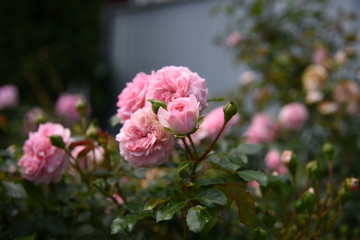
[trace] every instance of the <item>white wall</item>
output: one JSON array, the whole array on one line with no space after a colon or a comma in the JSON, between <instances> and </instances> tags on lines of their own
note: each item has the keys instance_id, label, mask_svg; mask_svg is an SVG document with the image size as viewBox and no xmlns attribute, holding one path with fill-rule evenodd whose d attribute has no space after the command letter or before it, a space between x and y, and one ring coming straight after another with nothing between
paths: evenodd
<instances>
[{"instance_id":1,"label":"white wall","mask_svg":"<svg viewBox=\"0 0 360 240\"><path fill-rule=\"evenodd\" d=\"M120 91L123 83L131 80L137 73L141 71L149 73L162 67L168 65L186 66L207 80L210 95L214 95L214 93L222 93L227 89L237 84L237 81L240 69L233 64L232 57L225 49L215 45L213 42L214 38L219 31L224 28L226 21L226 17L218 17L214 18L210 16L210 10L216 4L225 0L208 0L206 1L188 1L181 3L176 3L158 7L140 9L133 11L123 11L115 9L110 28L110 57L118 92Z\"/></svg>"}]
</instances>

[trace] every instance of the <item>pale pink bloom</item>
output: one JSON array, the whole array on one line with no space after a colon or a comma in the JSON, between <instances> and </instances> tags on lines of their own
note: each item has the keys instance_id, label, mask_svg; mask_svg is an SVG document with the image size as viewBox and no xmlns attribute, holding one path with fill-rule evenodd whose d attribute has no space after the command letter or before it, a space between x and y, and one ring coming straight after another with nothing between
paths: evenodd
<instances>
[{"instance_id":1,"label":"pale pink bloom","mask_svg":"<svg viewBox=\"0 0 360 240\"><path fill-rule=\"evenodd\" d=\"M55 104L55 110L57 114L66 118L71 121L76 121L80 119L80 115L76 109L76 105L80 98L81 97L77 94L62 93L57 100ZM90 112L90 108L88 105L87 110L88 115ZM87 101L83 99L86 103Z\"/></svg>"},{"instance_id":2,"label":"pale pink bloom","mask_svg":"<svg viewBox=\"0 0 360 240\"><path fill-rule=\"evenodd\" d=\"M75 164L75 160L76 161L79 167L84 171L94 170L95 169L97 164L99 164L103 161L104 155L104 149L100 146L96 147L88 152L85 156L80 157L79 155L86 147L85 145L81 145L76 147L71 151L71 153L74 159L71 159L71 162ZM76 171L77 170L70 167L69 172L74 175L75 175Z\"/></svg>"},{"instance_id":3,"label":"pale pink bloom","mask_svg":"<svg viewBox=\"0 0 360 240\"><path fill-rule=\"evenodd\" d=\"M252 180L248 182L247 181L247 186L251 188L255 189L260 187L260 185L256 180Z\"/></svg>"},{"instance_id":4,"label":"pale pink bloom","mask_svg":"<svg viewBox=\"0 0 360 240\"><path fill-rule=\"evenodd\" d=\"M265 156L265 165L269 168L274 170L281 164L280 157L280 152L277 150L273 149L268 152L267 153Z\"/></svg>"},{"instance_id":5,"label":"pale pink bloom","mask_svg":"<svg viewBox=\"0 0 360 240\"><path fill-rule=\"evenodd\" d=\"M124 204L124 200L123 199L119 194L115 193L112 195L112 199L111 199L110 197L106 199L110 202L114 201L112 200L113 199L117 200L116 201L119 205Z\"/></svg>"},{"instance_id":6,"label":"pale pink bloom","mask_svg":"<svg viewBox=\"0 0 360 240\"><path fill-rule=\"evenodd\" d=\"M304 104L298 102L294 102L286 105L281 108L279 114L279 121L282 126L283 127L287 129L294 130L299 130L303 127L309 116L309 115L308 111L304 105Z\"/></svg>"},{"instance_id":7,"label":"pale pink bloom","mask_svg":"<svg viewBox=\"0 0 360 240\"><path fill-rule=\"evenodd\" d=\"M117 108L118 106L117 115L120 119L121 123L123 123L130 118L131 114L137 110L144 107L146 101L145 97L147 92L147 89L149 84L150 76L146 74L141 72L136 75L132 82L127 83L126 86L118 96Z\"/></svg>"},{"instance_id":8,"label":"pale pink bloom","mask_svg":"<svg viewBox=\"0 0 360 240\"><path fill-rule=\"evenodd\" d=\"M311 65L306 68L302 77L302 81L303 87L306 91L317 90L321 90L325 85L328 75L328 73L325 67L319 64L313 64L315 65Z\"/></svg>"},{"instance_id":9,"label":"pale pink bloom","mask_svg":"<svg viewBox=\"0 0 360 240\"><path fill-rule=\"evenodd\" d=\"M15 108L18 104L19 100L18 97L18 89L15 85L9 84L8 85L4 85L0 87L0 110L7 109L11 109Z\"/></svg>"},{"instance_id":10,"label":"pale pink bloom","mask_svg":"<svg viewBox=\"0 0 360 240\"><path fill-rule=\"evenodd\" d=\"M160 123L165 127L170 129L174 132L178 134L186 134L190 132L194 129L199 118L199 104L197 100L194 95L190 95L190 97L178 98L171 102L167 106L167 111L163 108L159 108L157 115Z\"/></svg>"},{"instance_id":11,"label":"pale pink bloom","mask_svg":"<svg viewBox=\"0 0 360 240\"><path fill-rule=\"evenodd\" d=\"M240 42L242 38L241 33L237 31L234 31L228 36L227 41L227 45L230 47L234 47Z\"/></svg>"},{"instance_id":12,"label":"pale pink bloom","mask_svg":"<svg viewBox=\"0 0 360 240\"><path fill-rule=\"evenodd\" d=\"M133 113L130 119L125 122L119 133L116 137L116 139L120 144L120 152L126 161L128 161L135 167L150 167L161 164L169 159L169 156L174 144L173 136L164 130L162 125L158 121L156 116L153 112L151 108L142 108Z\"/></svg>"},{"instance_id":13,"label":"pale pink bloom","mask_svg":"<svg viewBox=\"0 0 360 240\"><path fill-rule=\"evenodd\" d=\"M264 113L259 113L254 116L251 124L245 133L245 137L247 137L247 138L246 142L251 143L266 143L271 141L275 139L277 135L279 128L279 127L276 121L274 121L271 117Z\"/></svg>"},{"instance_id":14,"label":"pale pink bloom","mask_svg":"<svg viewBox=\"0 0 360 240\"><path fill-rule=\"evenodd\" d=\"M71 133L69 129L65 129L62 125L53 123L46 123L39 126L38 132L30 132L29 137L26 141L23 148L24 154L19 161L18 165L23 168L22 174L25 179L39 183L48 184L51 182L58 182L64 172L69 160L67 155L64 150L56 147L51 144L49 137L53 135L60 135L66 145L69 142Z\"/></svg>"},{"instance_id":15,"label":"pale pink bloom","mask_svg":"<svg viewBox=\"0 0 360 240\"><path fill-rule=\"evenodd\" d=\"M293 157L293 152L290 150L286 150L282 152L280 159L283 164L288 165L291 161Z\"/></svg>"},{"instance_id":16,"label":"pale pink bloom","mask_svg":"<svg viewBox=\"0 0 360 240\"><path fill-rule=\"evenodd\" d=\"M337 112L339 106L338 105L336 102L327 101L323 101L318 105L318 109L321 114L327 115L334 114L336 112Z\"/></svg>"},{"instance_id":17,"label":"pale pink bloom","mask_svg":"<svg viewBox=\"0 0 360 240\"><path fill-rule=\"evenodd\" d=\"M306 95L306 102L310 104L315 103L321 101L324 97L324 96L323 92L315 90L310 90L312 91L308 91Z\"/></svg>"},{"instance_id":18,"label":"pale pink bloom","mask_svg":"<svg viewBox=\"0 0 360 240\"><path fill-rule=\"evenodd\" d=\"M255 80L256 76L255 72L251 71L246 71L242 73L239 77L239 83L242 85L247 85L251 83Z\"/></svg>"},{"instance_id":19,"label":"pale pink bloom","mask_svg":"<svg viewBox=\"0 0 360 240\"><path fill-rule=\"evenodd\" d=\"M339 64L340 64L344 63L347 59L347 55L345 51L341 50L339 50L335 53L334 57L335 61Z\"/></svg>"},{"instance_id":20,"label":"pale pink bloom","mask_svg":"<svg viewBox=\"0 0 360 240\"><path fill-rule=\"evenodd\" d=\"M146 99L155 99L163 101L167 104L179 97L188 97L192 94L194 95L200 104L200 112L207 107L208 90L206 86L206 81L202 78L196 73L192 72L186 67L167 66L157 71L152 73L151 77L151 81L146 95ZM151 103L146 103L149 105Z\"/></svg>"},{"instance_id":21,"label":"pale pink bloom","mask_svg":"<svg viewBox=\"0 0 360 240\"><path fill-rule=\"evenodd\" d=\"M217 136L221 129L224 123L224 117L223 106L220 106L211 111L210 113L206 115L203 122L200 126L198 130L193 134L191 136L195 144L197 145L204 139L213 139ZM222 136L228 133L231 129L235 125L239 122L240 118L238 114L234 115L227 124L221 136Z\"/></svg>"},{"instance_id":22,"label":"pale pink bloom","mask_svg":"<svg viewBox=\"0 0 360 240\"><path fill-rule=\"evenodd\" d=\"M34 131L37 129L38 125L37 120L40 118L44 118L45 114L43 110L39 107L35 107L26 112L25 117L25 119L23 127L24 132L28 133L26 132Z\"/></svg>"},{"instance_id":23,"label":"pale pink bloom","mask_svg":"<svg viewBox=\"0 0 360 240\"><path fill-rule=\"evenodd\" d=\"M316 64L320 64L324 63L328 56L328 50L326 48L322 47L321 47L317 49L316 49L314 53L313 54L313 62Z\"/></svg>"},{"instance_id":24,"label":"pale pink bloom","mask_svg":"<svg viewBox=\"0 0 360 240\"><path fill-rule=\"evenodd\" d=\"M274 149L268 152L265 157L265 165L266 165L268 169L276 171L279 175L286 175L288 171L287 167L281 162L281 156L279 151Z\"/></svg>"},{"instance_id":25,"label":"pale pink bloom","mask_svg":"<svg viewBox=\"0 0 360 240\"><path fill-rule=\"evenodd\" d=\"M346 80L348 81L343 81L339 83L336 84L333 94L333 99L337 102L339 103L348 102L352 99L359 95L359 89L356 83L352 81L350 81Z\"/></svg>"}]
</instances>

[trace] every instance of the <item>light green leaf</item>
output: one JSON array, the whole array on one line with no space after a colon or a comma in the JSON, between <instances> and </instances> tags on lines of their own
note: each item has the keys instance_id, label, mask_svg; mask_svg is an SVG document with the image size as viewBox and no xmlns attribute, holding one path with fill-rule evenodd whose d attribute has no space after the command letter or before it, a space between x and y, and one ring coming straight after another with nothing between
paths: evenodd
<instances>
[{"instance_id":1,"label":"light green leaf","mask_svg":"<svg viewBox=\"0 0 360 240\"><path fill-rule=\"evenodd\" d=\"M163 203L167 201L166 199L156 198L149 198L151 199L147 199L149 200L145 203L144 210L151 210L155 208L158 204Z\"/></svg>"},{"instance_id":2,"label":"light green leaf","mask_svg":"<svg viewBox=\"0 0 360 240\"><path fill-rule=\"evenodd\" d=\"M2 182L3 188L4 186L5 194L8 196L12 198L26 198L27 196L27 195L22 185L20 184L15 183L11 182Z\"/></svg>"},{"instance_id":3,"label":"light green leaf","mask_svg":"<svg viewBox=\"0 0 360 240\"><path fill-rule=\"evenodd\" d=\"M122 231L125 232L131 232L135 226L137 221L142 218L140 217L142 216L135 214L131 214L124 216L115 218L112 223L111 226L111 234L115 234Z\"/></svg>"},{"instance_id":4,"label":"light green leaf","mask_svg":"<svg viewBox=\"0 0 360 240\"><path fill-rule=\"evenodd\" d=\"M188 211L186 219L187 224L190 230L196 233L198 233L202 231L207 223L210 221L211 217L211 216L207 211L205 207L198 205L197 206L190 208Z\"/></svg>"},{"instance_id":5,"label":"light green leaf","mask_svg":"<svg viewBox=\"0 0 360 240\"><path fill-rule=\"evenodd\" d=\"M198 201L202 204L210 208L214 207L217 205L226 205L227 201L225 194L218 190L214 189L210 189L203 191L196 195L195 198Z\"/></svg>"},{"instance_id":6,"label":"light green leaf","mask_svg":"<svg viewBox=\"0 0 360 240\"><path fill-rule=\"evenodd\" d=\"M256 180L260 185L265 186L267 185L268 179L267 175L264 173L259 171L249 170L245 170L243 171L239 171L238 174L240 177L246 181Z\"/></svg>"},{"instance_id":7,"label":"light green leaf","mask_svg":"<svg viewBox=\"0 0 360 240\"><path fill-rule=\"evenodd\" d=\"M176 212L177 212L187 205L189 201L188 199L180 199L182 200L178 200L170 202L167 206L159 210L156 215L156 222L159 222L165 220L170 220Z\"/></svg>"},{"instance_id":8,"label":"light green leaf","mask_svg":"<svg viewBox=\"0 0 360 240\"><path fill-rule=\"evenodd\" d=\"M182 162L178 165L177 170L179 172L183 171L185 169L191 165L193 163L190 161L184 161L186 162Z\"/></svg>"},{"instance_id":9,"label":"light green leaf","mask_svg":"<svg viewBox=\"0 0 360 240\"><path fill-rule=\"evenodd\" d=\"M225 156L230 160L231 164L232 163L241 167L247 166L246 165L248 162L247 156L243 154L234 154L236 153Z\"/></svg>"}]
</instances>

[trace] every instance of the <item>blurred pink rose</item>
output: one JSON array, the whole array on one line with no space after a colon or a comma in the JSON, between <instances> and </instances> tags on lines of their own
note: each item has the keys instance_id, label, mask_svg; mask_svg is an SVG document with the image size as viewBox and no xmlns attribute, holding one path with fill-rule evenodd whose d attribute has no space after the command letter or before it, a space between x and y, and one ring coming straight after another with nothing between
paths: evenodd
<instances>
[{"instance_id":1,"label":"blurred pink rose","mask_svg":"<svg viewBox=\"0 0 360 240\"><path fill-rule=\"evenodd\" d=\"M345 51L343 50L339 50L335 53L334 57L335 61L339 64L343 64L346 60L347 62L347 55Z\"/></svg>"},{"instance_id":2,"label":"blurred pink rose","mask_svg":"<svg viewBox=\"0 0 360 240\"><path fill-rule=\"evenodd\" d=\"M251 188L255 189L260 187L260 185L256 180L252 180L248 182L247 181L247 185L250 189Z\"/></svg>"},{"instance_id":3,"label":"blurred pink rose","mask_svg":"<svg viewBox=\"0 0 360 240\"><path fill-rule=\"evenodd\" d=\"M103 161L104 149L100 146L97 147L92 150L91 150L84 156L79 158L79 154L87 147L85 145L81 145L74 148L71 153L72 155L76 160L78 165L81 169L86 171L93 170L96 168L96 164L98 164L102 162ZM74 175L75 175L76 171L75 169L71 168L70 167L69 172ZM69 160L74 163L74 162L73 158Z\"/></svg>"},{"instance_id":4,"label":"blurred pink rose","mask_svg":"<svg viewBox=\"0 0 360 240\"><path fill-rule=\"evenodd\" d=\"M321 91L315 90L311 90L307 92L306 97L306 102L309 104L315 103L321 101L324 97L324 93Z\"/></svg>"},{"instance_id":5,"label":"blurred pink rose","mask_svg":"<svg viewBox=\"0 0 360 240\"><path fill-rule=\"evenodd\" d=\"M265 165L270 169L276 171L279 175L283 175L287 174L288 170L286 166L281 162L281 155L279 151L274 149L268 152L265 157Z\"/></svg>"},{"instance_id":6,"label":"blurred pink rose","mask_svg":"<svg viewBox=\"0 0 360 240\"><path fill-rule=\"evenodd\" d=\"M356 83L352 81L347 80L337 83L335 86L333 94L333 98L336 102L341 103L348 102L352 100L354 98L359 95L359 89Z\"/></svg>"},{"instance_id":7,"label":"blurred pink rose","mask_svg":"<svg viewBox=\"0 0 360 240\"><path fill-rule=\"evenodd\" d=\"M305 91L319 90L323 89L326 83L328 76L328 72L326 68L320 64L315 64L307 67L304 72L302 76L302 81L303 87Z\"/></svg>"},{"instance_id":8,"label":"blurred pink rose","mask_svg":"<svg viewBox=\"0 0 360 240\"><path fill-rule=\"evenodd\" d=\"M324 101L320 103L319 102L318 109L321 114L328 115L333 114L337 112L339 108L339 106L336 102L328 101Z\"/></svg>"},{"instance_id":9,"label":"blurred pink rose","mask_svg":"<svg viewBox=\"0 0 360 240\"><path fill-rule=\"evenodd\" d=\"M39 107L34 107L25 113L24 123L23 128L24 132L28 133L28 132L37 130L38 126L38 122L37 121L41 118L45 119L45 114L43 110Z\"/></svg>"},{"instance_id":10,"label":"blurred pink rose","mask_svg":"<svg viewBox=\"0 0 360 240\"><path fill-rule=\"evenodd\" d=\"M232 34L231 32L227 39L227 45L230 47L234 47L239 43L242 38L241 33L237 31L233 31Z\"/></svg>"},{"instance_id":11,"label":"blurred pink rose","mask_svg":"<svg viewBox=\"0 0 360 240\"><path fill-rule=\"evenodd\" d=\"M80 115L76 109L76 105L80 97L78 94L74 94L64 93L59 96L59 97L56 102L55 107L55 111L60 115L65 117L69 120L74 121L76 121L80 119ZM89 115L90 111L90 107L87 103L87 112ZM87 102L84 98L83 101Z\"/></svg>"},{"instance_id":12,"label":"blurred pink rose","mask_svg":"<svg viewBox=\"0 0 360 240\"><path fill-rule=\"evenodd\" d=\"M251 124L247 130L246 129L245 135L247 138L246 142L249 143L264 143L269 142L275 139L277 135L279 128L278 124L271 117L264 113L259 113L254 116Z\"/></svg>"},{"instance_id":13,"label":"blurred pink rose","mask_svg":"<svg viewBox=\"0 0 360 240\"><path fill-rule=\"evenodd\" d=\"M58 148L52 145L49 137L53 135L60 135L66 145L69 141L71 133L69 129L65 129L62 125L53 123L46 123L41 125L40 124L38 131L29 133L29 137L26 141L23 148L24 154L17 164L23 168L22 174L25 179L39 183L48 184L51 182L58 182L60 179L66 167L69 160L64 150Z\"/></svg>"},{"instance_id":14,"label":"blurred pink rose","mask_svg":"<svg viewBox=\"0 0 360 240\"><path fill-rule=\"evenodd\" d=\"M121 123L123 123L130 118L131 114L137 110L144 107L146 99L145 98L147 90L149 84L150 76L146 74L141 72L136 75L132 82L126 84L126 86L118 96L117 108L118 106L117 115L120 119Z\"/></svg>"},{"instance_id":15,"label":"blurred pink rose","mask_svg":"<svg viewBox=\"0 0 360 240\"><path fill-rule=\"evenodd\" d=\"M253 71L249 70L244 72L239 76L239 82L240 84L245 86L255 81L256 77L256 73Z\"/></svg>"},{"instance_id":16,"label":"blurred pink rose","mask_svg":"<svg viewBox=\"0 0 360 240\"><path fill-rule=\"evenodd\" d=\"M15 108L18 104L19 99L18 98L18 89L15 85L7 84L9 85L4 85L0 87L0 110L7 109L11 109Z\"/></svg>"},{"instance_id":17,"label":"blurred pink rose","mask_svg":"<svg viewBox=\"0 0 360 240\"><path fill-rule=\"evenodd\" d=\"M174 132L178 134L186 134L190 132L194 129L199 118L199 104L197 100L194 95L190 95L190 97L184 97L178 98L171 102L167 106L167 110L160 108L157 113L159 121L163 126L170 129Z\"/></svg>"},{"instance_id":18,"label":"blurred pink rose","mask_svg":"<svg viewBox=\"0 0 360 240\"><path fill-rule=\"evenodd\" d=\"M302 103L294 102L286 105L281 108L279 114L279 121L282 126L283 127L287 129L294 130L300 130L303 126L307 120L309 116L308 110L306 108Z\"/></svg>"},{"instance_id":19,"label":"blurred pink rose","mask_svg":"<svg viewBox=\"0 0 360 240\"><path fill-rule=\"evenodd\" d=\"M130 119L125 122L120 132L116 137L116 139L120 144L120 154L135 167L151 167L162 163L168 160L171 151L173 147L174 141L173 136L166 132L158 121L156 116L153 112L151 108L143 108L138 110L133 114L132 114Z\"/></svg>"},{"instance_id":20,"label":"blurred pink rose","mask_svg":"<svg viewBox=\"0 0 360 240\"><path fill-rule=\"evenodd\" d=\"M313 54L313 62L316 64L323 64L327 58L328 56L328 51L325 47L321 47L317 49L316 49L314 53Z\"/></svg>"},{"instance_id":21,"label":"blurred pink rose","mask_svg":"<svg viewBox=\"0 0 360 240\"><path fill-rule=\"evenodd\" d=\"M210 113L206 115L204 120L197 131L192 135L191 136L194 142L194 143L198 145L202 140L207 138L211 139L215 139L215 138L220 131L222 126L224 122L224 117L223 106L220 106L211 111ZM240 118L238 114L234 115L227 124L222 134L222 136L230 131L233 126L239 122Z\"/></svg>"},{"instance_id":22,"label":"blurred pink rose","mask_svg":"<svg viewBox=\"0 0 360 240\"><path fill-rule=\"evenodd\" d=\"M163 101L167 104L179 97L188 97L192 94L194 95L200 104L200 112L207 107L208 90L206 86L206 81L202 78L196 73L192 72L186 67L166 66L152 74L150 84L146 95L146 99L155 99ZM149 105L151 103L146 103Z\"/></svg>"}]
</instances>

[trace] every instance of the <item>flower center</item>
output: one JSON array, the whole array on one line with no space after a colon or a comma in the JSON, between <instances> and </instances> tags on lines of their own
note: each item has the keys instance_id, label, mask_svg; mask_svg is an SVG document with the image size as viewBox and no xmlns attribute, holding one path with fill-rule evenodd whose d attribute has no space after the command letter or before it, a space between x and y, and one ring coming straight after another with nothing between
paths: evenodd
<instances>
[{"instance_id":1,"label":"flower center","mask_svg":"<svg viewBox=\"0 0 360 240\"><path fill-rule=\"evenodd\" d=\"M179 105L175 106L175 110L180 111L178 112L182 112L183 111L185 106L181 104L182 105Z\"/></svg>"}]
</instances>

